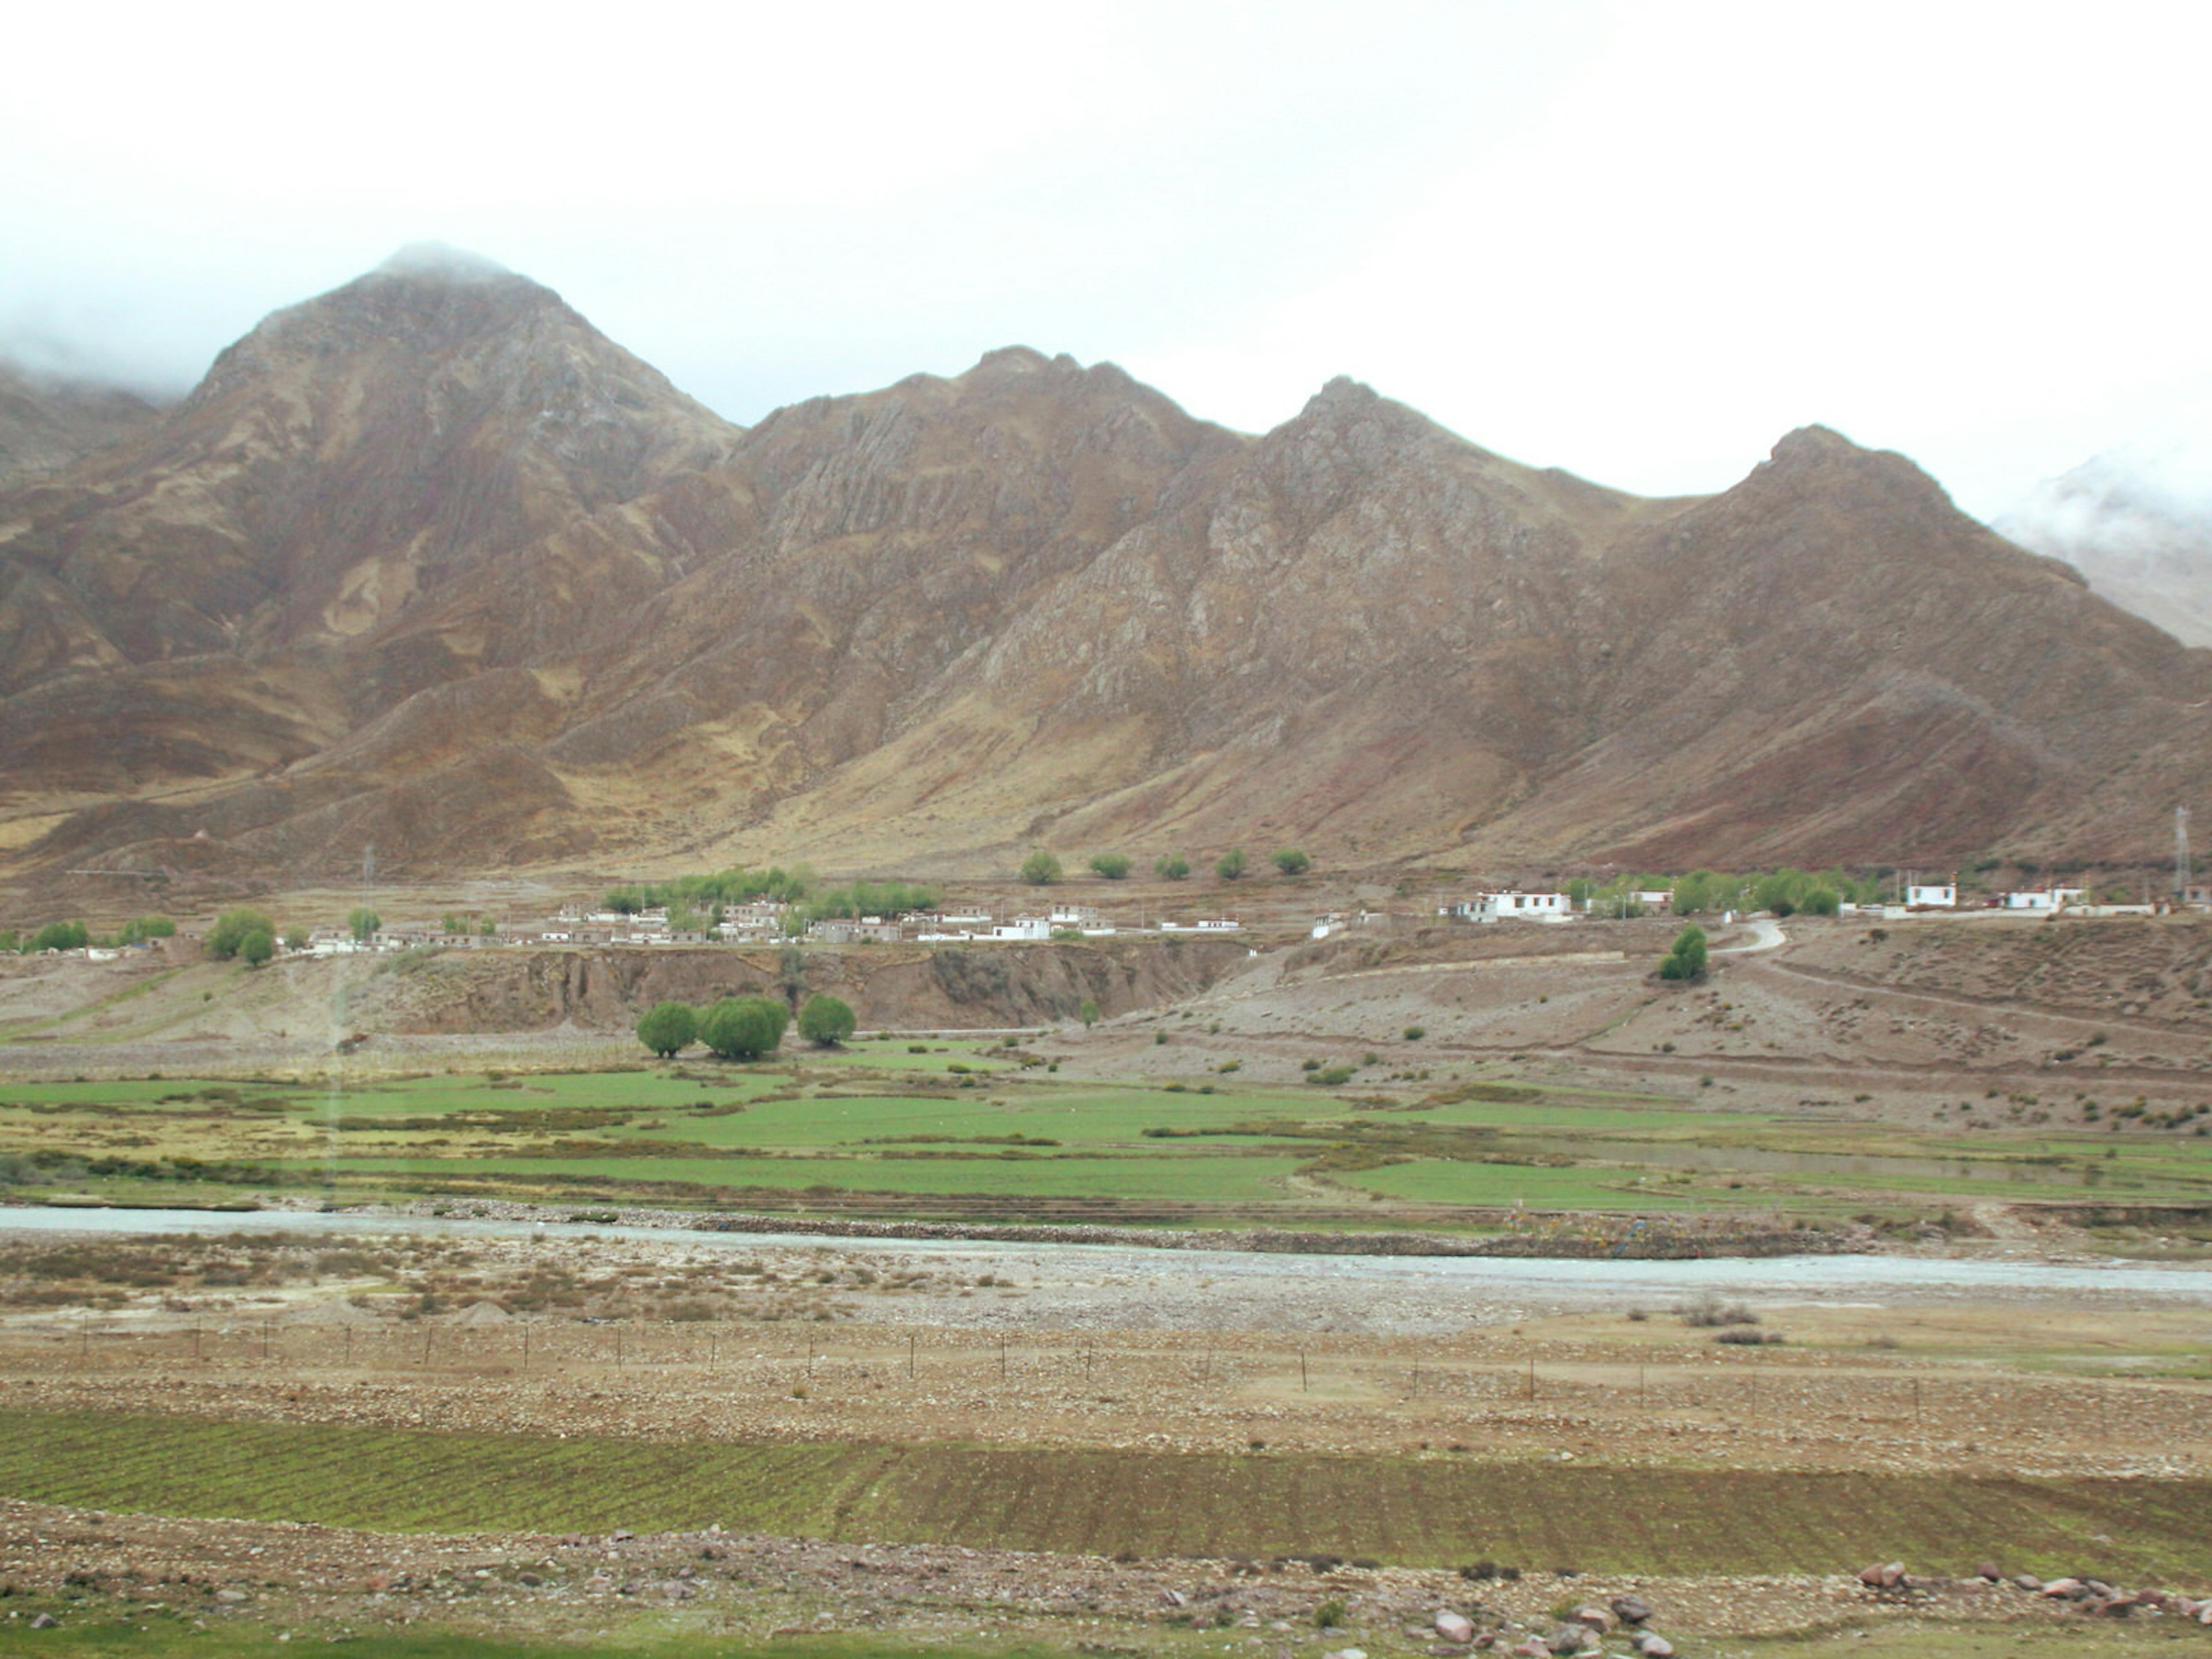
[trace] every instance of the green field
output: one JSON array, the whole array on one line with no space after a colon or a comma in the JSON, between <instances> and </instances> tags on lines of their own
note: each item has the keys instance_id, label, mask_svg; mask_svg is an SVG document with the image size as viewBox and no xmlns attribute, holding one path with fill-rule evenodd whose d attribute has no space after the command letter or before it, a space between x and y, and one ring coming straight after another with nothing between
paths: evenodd
<instances>
[{"instance_id":1,"label":"green field","mask_svg":"<svg viewBox=\"0 0 2212 1659\"><path fill-rule=\"evenodd\" d=\"M1611 1468L1484 1462L1470 1456L1227 1455L964 1446L628 1441L0 1410L0 1491L34 1502L180 1515L295 1521L378 1530L686 1531L717 1522L737 1531L1076 1553L1268 1556L1321 1551L1419 1566L1475 1560L1619 1573L1830 1572L1840 1563L1896 1557L1966 1569L1985 1555L2048 1574L2087 1568L2129 1580L2212 1576L2212 1482Z\"/></svg>"},{"instance_id":2,"label":"green field","mask_svg":"<svg viewBox=\"0 0 2212 1659\"><path fill-rule=\"evenodd\" d=\"M1777 1113L1712 1110L1672 1097L1507 1081L1392 1089L1245 1086L1223 1075L1166 1085L1062 1081L1031 1056L974 1042L864 1043L838 1054L790 1053L753 1066L641 1064L596 1072L380 1076L356 1073L304 1080L176 1079L0 1085L0 1183L139 1199L191 1182L201 1199L229 1197L272 1184L331 1185L350 1195L439 1191L776 1206L835 1194L842 1205L946 1216L1081 1206L1134 1221L1248 1223L1278 1213L1291 1225L1444 1225L1511 1206L1673 1212L1755 1209L1819 1219L1887 1206L1898 1214L1934 1214L1957 1199L2203 1201L2212 1190L2212 1138L2019 1128L1960 1134L1887 1131Z\"/></svg>"}]
</instances>

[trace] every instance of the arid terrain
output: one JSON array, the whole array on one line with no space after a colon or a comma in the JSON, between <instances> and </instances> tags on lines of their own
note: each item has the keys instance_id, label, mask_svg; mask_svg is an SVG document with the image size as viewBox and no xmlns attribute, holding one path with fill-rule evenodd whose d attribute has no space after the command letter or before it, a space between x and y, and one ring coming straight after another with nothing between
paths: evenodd
<instances>
[{"instance_id":1,"label":"arid terrain","mask_svg":"<svg viewBox=\"0 0 2212 1659\"><path fill-rule=\"evenodd\" d=\"M58 389L14 422L56 434L0 501L0 906L89 908L134 878L201 900L353 877L371 853L399 880L817 859L848 870L970 878L1008 872L1031 846L1193 856L1293 845L1348 867L1417 860L1449 869L2075 857L2123 870L2162 854L2171 808L2206 784L2212 661L1963 514L1910 459L1805 427L1735 487L1711 497L1650 500L1506 459L1348 378L1329 380L1294 418L1257 437L1206 423L1116 368L1013 346L958 374L788 405L746 429L718 419L538 283L481 261L413 254L272 316L224 352L189 398L95 439Z\"/></svg>"},{"instance_id":2,"label":"arid terrain","mask_svg":"<svg viewBox=\"0 0 2212 1659\"><path fill-rule=\"evenodd\" d=\"M1007 947L986 975L895 946L816 953L814 972L894 1038L746 1067L639 1069L625 1028L642 1003L768 974L738 951L458 952L353 987L332 1024L338 963L27 964L0 984L12 1147L194 1145L240 1165L202 1193L260 1200L252 1214L176 1214L142 1237L131 1211L16 1211L0 1235L0 1573L17 1617L186 1644L226 1632L663 1644L855 1641L1141 1652L1511 1651L1625 1595L1651 1613L1589 1640L1614 1653L1651 1630L1682 1652L2124 1652L2200 1634L2192 1596L2212 1589L2212 1280L2202 1108L2212 1103L2212 927L2193 918L1765 922L1718 933L1711 981L1669 988L1650 974L1672 923L1383 927L1307 939L1257 929L1213 954L1153 940ZM921 1139L934 1161L898 1162L856 1102L905 1091L931 1125L1067 1122L1051 1140ZM335 1152L336 1187L281 1175L328 1139L306 1083L343 1066L366 1121ZM499 1133L535 1111L600 1124L599 1173L546 1196L574 1149ZM714 1151L716 1127L797 1158L803 1177ZM1311 1087L1309 1062L1343 1060L1353 1093ZM1101 984L1119 995L1087 1029L1068 1005ZM392 1164L390 1149L439 1133L438 1161ZM1157 1182L1187 1164L1213 1183L1202 1196ZM1828 1254L1729 1256L1759 1239ZM2045 1596L2015 1577L2105 1586ZM126 1173L94 1190L145 1203Z\"/></svg>"}]
</instances>

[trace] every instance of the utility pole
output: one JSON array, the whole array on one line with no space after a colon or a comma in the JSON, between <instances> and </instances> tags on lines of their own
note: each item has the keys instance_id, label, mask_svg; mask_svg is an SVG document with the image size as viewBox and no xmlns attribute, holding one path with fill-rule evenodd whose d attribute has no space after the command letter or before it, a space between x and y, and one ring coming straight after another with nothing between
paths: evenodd
<instances>
[{"instance_id":1,"label":"utility pole","mask_svg":"<svg viewBox=\"0 0 2212 1659\"><path fill-rule=\"evenodd\" d=\"M2189 811L2185 805L2178 805L2174 811L2175 858L2174 895L2177 901L2185 899L2191 868L2188 836Z\"/></svg>"}]
</instances>

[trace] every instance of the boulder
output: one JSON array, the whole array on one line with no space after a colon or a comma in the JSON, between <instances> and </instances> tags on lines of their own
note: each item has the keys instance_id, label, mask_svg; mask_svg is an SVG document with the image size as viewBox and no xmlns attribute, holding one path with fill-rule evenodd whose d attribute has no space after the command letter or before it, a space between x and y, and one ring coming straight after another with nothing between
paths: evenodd
<instances>
[{"instance_id":1,"label":"boulder","mask_svg":"<svg viewBox=\"0 0 2212 1659\"><path fill-rule=\"evenodd\" d=\"M2045 1587L2045 1582L2037 1576L2031 1573L2023 1573L2014 1576L2012 1581L2014 1585L2024 1591L2040 1592Z\"/></svg>"},{"instance_id":2,"label":"boulder","mask_svg":"<svg viewBox=\"0 0 2212 1659\"><path fill-rule=\"evenodd\" d=\"M1568 1615L1570 1621L1601 1633L1611 1631L1618 1621L1608 1607L1594 1603L1585 1603L1576 1606Z\"/></svg>"},{"instance_id":3,"label":"boulder","mask_svg":"<svg viewBox=\"0 0 2212 1659\"><path fill-rule=\"evenodd\" d=\"M1462 1613L1448 1609L1437 1613L1433 1621L1436 1634L1444 1641L1457 1644L1464 1644L1473 1641L1474 1634L1473 1621Z\"/></svg>"},{"instance_id":4,"label":"boulder","mask_svg":"<svg viewBox=\"0 0 2212 1659\"><path fill-rule=\"evenodd\" d=\"M1172 1588L1162 1589L1160 1595L1160 1599L1164 1605L1172 1607L1181 1607L1186 1606L1188 1598L1180 1591Z\"/></svg>"},{"instance_id":5,"label":"boulder","mask_svg":"<svg viewBox=\"0 0 2212 1659\"><path fill-rule=\"evenodd\" d=\"M2004 1575L1997 1565L1991 1562L1984 1561L1977 1567L1977 1576L1991 1583L2000 1582Z\"/></svg>"},{"instance_id":6,"label":"boulder","mask_svg":"<svg viewBox=\"0 0 2212 1659\"><path fill-rule=\"evenodd\" d=\"M1632 1593L1618 1595L1611 1599L1609 1605L1614 1614L1625 1624L1641 1624L1651 1618L1653 1610L1644 1598Z\"/></svg>"},{"instance_id":7,"label":"boulder","mask_svg":"<svg viewBox=\"0 0 2212 1659\"><path fill-rule=\"evenodd\" d=\"M2045 1583L2039 1594L2045 1599L2062 1599L2075 1597L2086 1593L2081 1580L2069 1577Z\"/></svg>"},{"instance_id":8,"label":"boulder","mask_svg":"<svg viewBox=\"0 0 2212 1659\"><path fill-rule=\"evenodd\" d=\"M1580 1654L1586 1648L1595 1645L1595 1635L1587 1626L1571 1623L1559 1626L1544 1638L1545 1645L1550 1653L1555 1656Z\"/></svg>"},{"instance_id":9,"label":"boulder","mask_svg":"<svg viewBox=\"0 0 2212 1659\"><path fill-rule=\"evenodd\" d=\"M1861 1583L1872 1588L1892 1589L1898 1587L1905 1578L1905 1569L1901 1562L1872 1565L1861 1570L1857 1576Z\"/></svg>"},{"instance_id":10,"label":"boulder","mask_svg":"<svg viewBox=\"0 0 2212 1659\"><path fill-rule=\"evenodd\" d=\"M1674 1646L1666 1638L1656 1632L1648 1631L1638 1633L1635 1644L1638 1652L1647 1659L1672 1659L1675 1653Z\"/></svg>"},{"instance_id":11,"label":"boulder","mask_svg":"<svg viewBox=\"0 0 2212 1659\"><path fill-rule=\"evenodd\" d=\"M60 1622L52 1613L41 1612L30 1621L29 1627L34 1630L42 1630L57 1628Z\"/></svg>"}]
</instances>

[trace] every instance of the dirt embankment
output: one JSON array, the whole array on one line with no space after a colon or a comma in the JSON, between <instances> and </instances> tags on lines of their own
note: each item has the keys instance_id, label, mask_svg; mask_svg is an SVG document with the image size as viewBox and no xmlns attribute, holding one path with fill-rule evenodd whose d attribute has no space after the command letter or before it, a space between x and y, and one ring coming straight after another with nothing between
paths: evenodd
<instances>
[{"instance_id":1,"label":"dirt embankment","mask_svg":"<svg viewBox=\"0 0 2212 1659\"><path fill-rule=\"evenodd\" d=\"M1195 939L936 947L866 946L804 951L799 996L820 991L846 1000L866 1029L1008 1028L1066 1023L1092 1000L1105 1018L1199 994L1246 956L1246 946L1235 940ZM626 1030L648 1006L668 999L704 1004L730 995L787 994L777 951L705 948L456 951L389 968L367 984L349 1004L355 1024L399 1035L547 1030L565 1024L591 1030Z\"/></svg>"}]
</instances>

